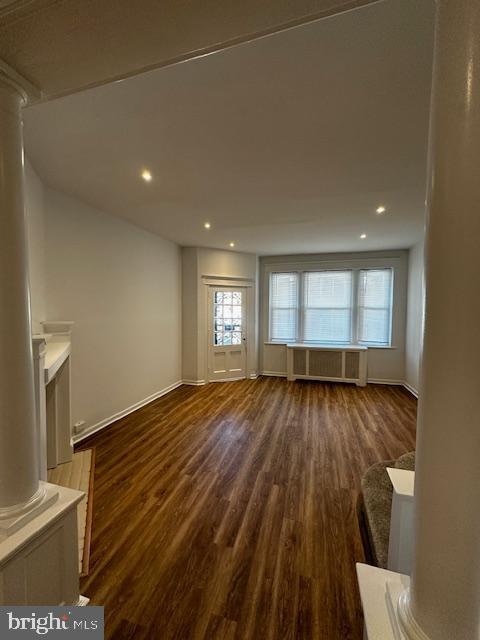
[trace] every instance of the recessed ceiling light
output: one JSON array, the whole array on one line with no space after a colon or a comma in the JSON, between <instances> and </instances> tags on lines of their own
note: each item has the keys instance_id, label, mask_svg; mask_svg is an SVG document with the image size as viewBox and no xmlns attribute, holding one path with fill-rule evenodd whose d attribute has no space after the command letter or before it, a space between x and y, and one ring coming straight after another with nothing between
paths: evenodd
<instances>
[{"instance_id":1,"label":"recessed ceiling light","mask_svg":"<svg viewBox=\"0 0 480 640\"><path fill-rule=\"evenodd\" d=\"M142 171L141 176L144 181L148 182L152 181L152 175L150 171L146 169Z\"/></svg>"},{"instance_id":2,"label":"recessed ceiling light","mask_svg":"<svg viewBox=\"0 0 480 640\"><path fill-rule=\"evenodd\" d=\"M210 229L211 228L211 224L209 222L205 222L204 224L204 228L206 229Z\"/></svg>"},{"instance_id":3,"label":"recessed ceiling light","mask_svg":"<svg viewBox=\"0 0 480 640\"><path fill-rule=\"evenodd\" d=\"M364 233L360 235L361 240L362 239L364 239L368 236Z\"/></svg>"},{"instance_id":4,"label":"recessed ceiling light","mask_svg":"<svg viewBox=\"0 0 480 640\"><path fill-rule=\"evenodd\" d=\"M379 206L376 210L377 215L378 214L382 214L386 212L386 207L382 205L383 206Z\"/></svg>"},{"instance_id":5,"label":"recessed ceiling light","mask_svg":"<svg viewBox=\"0 0 480 640\"><path fill-rule=\"evenodd\" d=\"M235 243L234 242L230 242L229 245L229 246L233 248L235 245Z\"/></svg>"}]
</instances>

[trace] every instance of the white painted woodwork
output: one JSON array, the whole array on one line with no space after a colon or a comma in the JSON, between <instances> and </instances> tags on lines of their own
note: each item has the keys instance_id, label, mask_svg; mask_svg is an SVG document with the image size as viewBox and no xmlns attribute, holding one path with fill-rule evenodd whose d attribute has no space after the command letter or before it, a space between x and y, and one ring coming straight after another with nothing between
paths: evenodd
<instances>
[{"instance_id":1,"label":"white painted woodwork","mask_svg":"<svg viewBox=\"0 0 480 640\"><path fill-rule=\"evenodd\" d=\"M79 600L77 520L77 505L84 493L55 485L45 484L47 492L55 492L57 498L48 508L25 524L5 540L0 541L0 605L76 605Z\"/></svg>"},{"instance_id":2,"label":"white painted woodwork","mask_svg":"<svg viewBox=\"0 0 480 640\"><path fill-rule=\"evenodd\" d=\"M406 640L401 634L395 609L395 595L408 588L410 581L409 577L404 575L361 563L356 563L357 575L365 623L365 640Z\"/></svg>"},{"instance_id":3,"label":"white painted woodwork","mask_svg":"<svg viewBox=\"0 0 480 640\"><path fill-rule=\"evenodd\" d=\"M21 604L74 604L79 603L76 522L76 505L83 495L79 492L69 492L38 479L45 470L45 430L37 428L47 412L44 403L35 404L34 369L39 383L45 367L46 346L44 339L35 340L32 350L27 250L24 205L24 173L21 107L29 88L19 86L19 75L5 76L5 68L0 67L0 310L0 351L2 358L0 373L0 413L2 418L0 426L0 605Z\"/></svg>"},{"instance_id":4,"label":"white painted woodwork","mask_svg":"<svg viewBox=\"0 0 480 640\"><path fill-rule=\"evenodd\" d=\"M246 378L248 344L247 339L247 288L235 286L216 286L208 285L208 311L209 315L208 330L208 382L218 382ZM215 345L215 306L214 301L216 293L226 293L239 293L241 297L241 339L240 344L233 345Z\"/></svg>"},{"instance_id":5,"label":"white painted woodwork","mask_svg":"<svg viewBox=\"0 0 480 640\"><path fill-rule=\"evenodd\" d=\"M424 241L423 239L414 246L410 248L408 264L408 279L407 302L407 318L405 348L405 379L409 389L418 397L422 350L423 346L425 292L424 281Z\"/></svg>"},{"instance_id":6,"label":"white painted woodwork","mask_svg":"<svg viewBox=\"0 0 480 640\"><path fill-rule=\"evenodd\" d=\"M37 433L38 437L38 454L39 474L40 480L47 481L47 460L48 456L46 402L45 385L45 365L46 341L44 336L34 336L32 340L32 345L34 368L34 383Z\"/></svg>"},{"instance_id":7,"label":"white painted woodwork","mask_svg":"<svg viewBox=\"0 0 480 640\"><path fill-rule=\"evenodd\" d=\"M479 427L480 405L478 355L480 351L478 276L480 265L480 217L478 213L480 190L478 171L480 159L480 3L476 0L438 0L431 124L429 211L426 230L426 303L424 345L419 401L415 482L415 540L411 590L405 594L399 604L408 639L418 637L415 625L431 640L477 640L480 634L480 434Z\"/></svg>"},{"instance_id":8,"label":"white painted woodwork","mask_svg":"<svg viewBox=\"0 0 480 640\"><path fill-rule=\"evenodd\" d=\"M18 0L0 8L0 55L38 84L48 96L72 92L220 50L277 31L371 3L376 0L300 0L284 3L270 1L259 3L254 0L246 0L238 5L217 0L194 0L186 7L181 3L165 3L154 0L144 0L141 5L132 5L131 0L82 0L82 10L79 10L78 0L64 0L60 3L49 0Z\"/></svg>"},{"instance_id":9,"label":"white painted woodwork","mask_svg":"<svg viewBox=\"0 0 480 640\"><path fill-rule=\"evenodd\" d=\"M28 271L23 183L23 148L21 118L22 95L13 83L0 72L0 260L0 351L2 359L0 370L0 412L2 416L0 450L0 521L3 509L17 510L39 493L38 435L36 426L29 298Z\"/></svg>"},{"instance_id":10,"label":"white painted woodwork","mask_svg":"<svg viewBox=\"0 0 480 640\"><path fill-rule=\"evenodd\" d=\"M367 356L368 348L360 345L316 345L299 343L287 344L287 374L288 380L305 379L347 382L355 383L359 386L367 386ZM323 360L314 361L317 353L322 356ZM350 357L355 357L354 367L350 363ZM315 366L322 371L320 376L315 370ZM297 358L300 366L295 365Z\"/></svg>"},{"instance_id":11,"label":"white painted woodwork","mask_svg":"<svg viewBox=\"0 0 480 640\"><path fill-rule=\"evenodd\" d=\"M403 574L410 575L413 561L413 526L414 504L414 484L415 472L407 470L392 468L386 468L393 486L390 526L388 561L388 569Z\"/></svg>"},{"instance_id":12,"label":"white painted woodwork","mask_svg":"<svg viewBox=\"0 0 480 640\"><path fill-rule=\"evenodd\" d=\"M258 374L256 321L258 304L256 283L257 269L257 259L255 255L231 251L222 251L199 247L183 247L182 253L182 376L184 380L202 385L208 378L209 341L208 336L210 314L209 310L209 287L214 286L240 287L246 290L246 309L247 315L245 328L248 347L247 354L247 377Z\"/></svg>"},{"instance_id":13,"label":"white painted woodwork","mask_svg":"<svg viewBox=\"0 0 480 640\"><path fill-rule=\"evenodd\" d=\"M46 466L49 470L60 464L71 461L73 452L72 436L70 356L71 352L71 328L74 322L42 322L44 329L51 331L40 336L34 336L34 342L43 340L44 346L43 369L40 365L35 368L35 385L38 426L42 443L46 433ZM41 456L40 460L41 470L41 478L46 480L46 470L44 462Z\"/></svg>"}]
</instances>

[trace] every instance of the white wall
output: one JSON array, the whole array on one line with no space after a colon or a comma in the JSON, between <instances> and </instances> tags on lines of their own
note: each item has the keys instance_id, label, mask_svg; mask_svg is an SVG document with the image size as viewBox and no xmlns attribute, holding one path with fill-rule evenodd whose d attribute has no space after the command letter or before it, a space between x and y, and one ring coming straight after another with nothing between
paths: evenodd
<instances>
[{"instance_id":1,"label":"white wall","mask_svg":"<svg viewBox=\"0 0 480 640\"><path fill-rule=\"evenodd\" d=\"M44 210L44 190L43 185L30 163L26 160L25 169L26 176L25 193L25 203L27 227L27 235L29 258L29 273L31 293L32 332L37 333L42 332L41 321L46 320L46 273L45 250L45 230L46 222Z\"/></svg>"},{"instance_id":2,"label":"white wall","mask_svg":"<svg viewBox=\"0 0 480 640\"><path fill-rule=\"evenodd\" d=\"M392 348L371 348L368 353L368 376L370 380L401 382L405 381L405 345L407 294L407 267L408 251L398 251L331 254L315 254L265 257L260 259L260 281L261 285L260 318L261 331L259 355L260 359L260 371L271 374L286 375L286 345L268 344L268 328L269 272L277 269L355 268L388 267L394 268L394 281L392 325Z\"/></svg>"},{"instance_id":3,"label":"white wall","mask_svg":"<svg viewBox=\"0 0 480 640\"><path fill-rule=\"evenodd\" d=\"M408 267L408 292L407 315L406 344L406 382L418 395L422 348L423 348L424 306L425 301L424 280L424 243L422 241L410 249Z\"/></svg>"},{"instance_id":4,"label":"white wall","mask_svg":"<svg viewBox=\"0 0 480 640\"><path fill-rule=\"evenodd\" d=\"M246 280L253 283L251 300L247 318L249 338L249 348L247 352L247 375L257 375L257 355L256 320L258 311L257 298L257 285L258 259L254 254L195 247L182 249L183 277L182 283L183 291L183 378L191 382L204 382L207 378L207 288L204 281L205 277Z\"/></svg>"},{"instance_id":5,"label":"white wall","mask_svg":"<svg viewBox=\"0 0 480 640\"><path fill-rule=\"evenodd\" d=\"M38 319L73 320L72 389L72 422L85 420L87 429L181 380L181 254L178 246L115 217L96 210L74 199L43 186L30 167L27 172L27 207L33 316Z\"/></svg>"}]
</instances>

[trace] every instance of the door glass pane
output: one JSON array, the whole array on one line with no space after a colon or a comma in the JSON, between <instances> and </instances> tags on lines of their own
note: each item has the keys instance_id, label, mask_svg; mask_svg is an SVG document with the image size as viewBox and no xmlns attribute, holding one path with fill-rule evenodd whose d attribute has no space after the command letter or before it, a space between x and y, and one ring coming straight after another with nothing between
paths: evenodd
<instances>
[{"instance_id":1,"label":"door glass pane","mask_svg":"<svg viewBox=\"0 0 480 640\"><path fill-rule=\"evenodd\" d=\"M213 324L214 322L214 345L219 346L234 345L238 345L242 343L243 320L242 314L243 310L242 305L242 297L243 293L240 291L216 291L214 295Z\"/></svg>"}]
</instances>

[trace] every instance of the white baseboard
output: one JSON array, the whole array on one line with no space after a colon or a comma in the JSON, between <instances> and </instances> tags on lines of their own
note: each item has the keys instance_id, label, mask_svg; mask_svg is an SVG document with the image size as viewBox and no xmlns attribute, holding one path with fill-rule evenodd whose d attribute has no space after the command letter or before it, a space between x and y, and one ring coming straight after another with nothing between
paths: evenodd
<instances>
[{"instance_id":1,"label":"white baseboard","mask_svg":"<svg viewBox=\"0 0 480 640\"><path fill-rule=\"evenodd\" d=\"M262 371L261 375L265 376L278 377L287 377L287 373L285 372L264 371Z\"/></svg>"},{"instance_id":2,"label":"white baseboard","mask_svg":"<svg viewBox=\"0 0 480 640\"><path fill-rule=\"evenodd\" d=\"M179 387L184 383L180 380L142 400L111 416L85 429L80 433L73 436L74 445L79 442L110 425L114 422L128 415Z\"/></svg>"},{"instance_id":3,"label":"white baseboard","mask_svg":"<svg viewBox=\"0 0 480 640\"><path fill-rule=\"evenodd\" d=\"M413 395L418 399L418 390L416 389L407 382L405 381L403 384L404 387Z\"/></svg>"},{"instance_id":4,"label":"white baseboard","mask_svg":"<svg viewBox=\"0 0 480 640\"><path fill-rule=\"evenodd\" d=\"M386 379L368 378L368 383L373 384L378 384L391 385L402 386L405 388L417 398L418 398L418 391L408 383L406 381L397 379ZM282 372L264 371L260 374L265 376L280 377L287 377L287 374Z\"/></svg>"},{"instance_id":5,"label":"white baseboard","mask_svg":"<svg viewBox=\"0 0 480 640\"><path fill-rule=\"evenodd\" d=\"M182 382L183 384L191 386L201 386L206 384L206 381L204 380L196 380L184 379Z\"/></svg>"}]
</instances>

